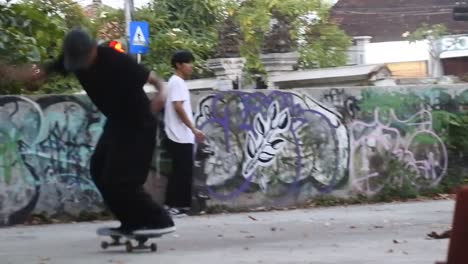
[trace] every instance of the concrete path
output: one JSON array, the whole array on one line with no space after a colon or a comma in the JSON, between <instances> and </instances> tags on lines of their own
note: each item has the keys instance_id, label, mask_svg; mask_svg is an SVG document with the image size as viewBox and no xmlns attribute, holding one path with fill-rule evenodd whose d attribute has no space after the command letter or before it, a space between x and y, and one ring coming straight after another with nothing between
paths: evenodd
<instances>
[{"instance_id":1,"label":"concrete path","mask_svg":"<svg viewBox=\"0 0 468 264\"><path fill-rule=\"evenodd\" d=\"M189 264L270 263L359 264L405 264L432 264L438 260L445 260L449 240L428 240L425 235L432 231L440 232L450 227L454 205L454 201L431 201L426 202L339 207L316 209L191 217L176 219L177 232L155 240L158 244L159 249L157 253L145 252L126 253L124 248L100 249L100 243L104 238L95 236L95 229L104 225L116 225L115 222L64 224L40 226L23 226L0 229L0 264L110 264L152 264L161 263L174 264L178 263Z\"/></svg>"}]
</instances>

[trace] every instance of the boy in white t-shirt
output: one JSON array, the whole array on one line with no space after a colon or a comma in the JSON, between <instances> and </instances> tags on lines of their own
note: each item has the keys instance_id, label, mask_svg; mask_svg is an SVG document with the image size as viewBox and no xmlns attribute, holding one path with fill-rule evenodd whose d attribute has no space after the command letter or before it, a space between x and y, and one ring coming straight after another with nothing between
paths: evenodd
<instances>
[{"instance_id":1,"label":"boy in white t-shirt","mask_svg":"<svg viewBox=\"0 0 468 264\"><path fill-rule=\"evenodd\" d=\"M168 149L172 157L172 174L168 179L165 204L169 208L169 212L174 215L181 215L187 213L190 209L191 204L192 182L192 176L194 145L195 141L200 142L204 141L204 134L194 126L194 121L189 90L184 80L189 79L193 71L193 66L194 56L188 51L177 51L172 58L171 63L175 70L174 75L169 79L167 87L167 98L165 104L165 113L164 117L165 131L168 138Z\"/></svg>"}]
</instances>

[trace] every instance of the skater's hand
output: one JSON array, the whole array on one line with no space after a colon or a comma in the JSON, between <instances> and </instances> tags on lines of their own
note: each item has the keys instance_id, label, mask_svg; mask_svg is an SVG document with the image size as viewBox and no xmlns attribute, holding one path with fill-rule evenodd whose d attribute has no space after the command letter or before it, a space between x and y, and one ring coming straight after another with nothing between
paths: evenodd
<instances>
[{"instance_id":1,"label":"skater's hand","mask_svg":"<svg viewBox=\"0 0 468 264\"><path fill-rule=\"evenodd\" d=\"M46 77L46 75L43 69L42 69L38 66L34 64L33 65L29 65L23 66L16 68L11 69L10 73L10 77L12 80L19 81L24 83L26 89L32 91L37 90L40 86L40 82L44 80Z\"/></svg>"},{"instance_id":2,"label":"skater's hand","mask_svg":"<svg viewBox=\"0 0 468 264\"><path fill-rule=\"evenodd\" d=\"M195 136L196 141L197 143L201 143L204 142L205 138L205 137L204 133L201 130L194 128L193 127L192 131Z\"/></svg>"},{"instance_id":3,"label":"skater's hand","mask_svg":"<svg viewBox=\"0 0 468 264\"><path fill-rule=\"evenodd\" d=\"M14 78L20 81L27 82L36 82L41 80L45 78L45 73L43 69L41 69L38 65L34 64L30 65L27 65L20 67L14 71Z\"/></svg>"}]
</instances>

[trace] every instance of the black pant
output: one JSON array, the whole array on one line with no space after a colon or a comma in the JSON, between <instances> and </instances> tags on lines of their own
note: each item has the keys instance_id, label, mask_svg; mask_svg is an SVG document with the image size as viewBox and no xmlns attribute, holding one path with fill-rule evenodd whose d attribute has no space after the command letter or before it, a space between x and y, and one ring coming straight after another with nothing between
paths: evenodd
<instances>
[{"instance_id":1,"label":"black pant","mask_svg":"<svg viewBox=\"0 0 468 264\"><path fill-rule=\"evenodd\" d=\"M172 175L168 179L168 183L166 191L166 199L165 204L171 207L191 207L192 186L193 164L194 160L193 155L194 155L193 150L194 144L186 144L178 143L168 139L167 143L168 150L171 156L172 162Z\"/></svg>"},{"instance_id":2,"label":"black pant","mask_svg":"<svg viewBox=\"0 0 468 264\"><path fill-rule=\"evenodd\" d=\"M145 227L166 227L173 224L172 220L164 209L152 200L149 194L146 193L143 187L149 171L155 146L156 124L151 122L144 125L134 126L129 126L107 122L91 159L90 172L93 180L100 192L104 201L117 219L121 222L123 227L134 229Z\"/></svg>"}]
</instances>

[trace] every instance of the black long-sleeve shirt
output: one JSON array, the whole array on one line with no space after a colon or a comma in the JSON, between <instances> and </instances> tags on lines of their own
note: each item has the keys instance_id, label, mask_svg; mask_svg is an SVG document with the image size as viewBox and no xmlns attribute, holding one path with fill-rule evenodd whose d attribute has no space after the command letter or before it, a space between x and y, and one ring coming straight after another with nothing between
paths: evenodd
<instances>
[{"instance_id":1,"label":"black long-sleeve shirt","mask_svg":"<svg viewBox=\"0 0 468 264\"><path fill-rule=\"evenodd\" d=\"M125 125L136 125L141 124L149 120L152 116L149 100L143 89L144 84L148 81L149 71L125 54L120 53L108 47L97 47L97 59L89 68L73 72L96 107L113 123L121 123ZM49 74L53 73L68 74L64 66L63 55L52 63L46 66L46 70Z\"/></svg>"}]
</instances>

